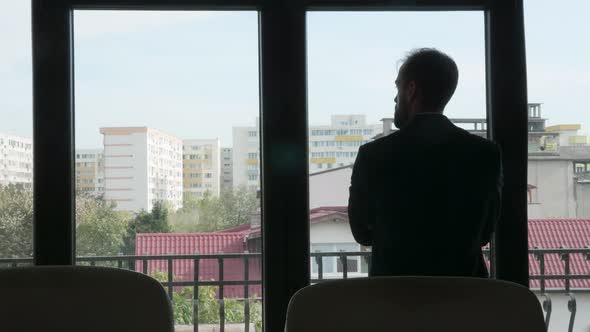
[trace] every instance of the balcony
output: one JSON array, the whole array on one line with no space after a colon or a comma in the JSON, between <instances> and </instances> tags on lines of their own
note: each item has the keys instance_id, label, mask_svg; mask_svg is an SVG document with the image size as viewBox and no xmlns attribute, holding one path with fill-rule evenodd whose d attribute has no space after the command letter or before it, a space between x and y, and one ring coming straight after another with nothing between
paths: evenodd
<instances>
[{"instance_id":1,"label":"balcony","mask_svg":"<svg viewBox=\"0 0 590 332\"><path fill-rule=\"evenodd\" d=\"M127 269L151 275L160 281L166 289L175 309L176 331L259 331L262 323L261 306L261 253L233 253L229 254L138 256L97 256L77 257L77 265L106 266ZM590 307L590 247L583 249L547 249L537 248L529 250L530 266L530 287L537 295L545 313L546 324L550 324L550 331L586 331L590 325L590 319L577 315L579 305L585 313ZM360 252L330 252L312 253L312 284L327 280L366 277L370 265L370 251ZM0 268L31 265L33 260L29 258L0 259ZM324 265L331 259L337 260L337 268L328 273L324 272ZM489 250L484 250L484 255L489 266Z\"/></svg>"}]
</instances>

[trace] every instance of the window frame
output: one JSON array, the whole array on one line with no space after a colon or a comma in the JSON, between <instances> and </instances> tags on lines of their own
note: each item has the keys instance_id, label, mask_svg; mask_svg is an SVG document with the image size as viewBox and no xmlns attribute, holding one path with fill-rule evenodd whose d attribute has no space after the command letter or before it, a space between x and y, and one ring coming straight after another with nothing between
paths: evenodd
<instances>
[{"instance_id":1,"label":"window frame","mask_svg":"<svg viewBox=\"0 0 590 332\"><path fill-rule=\"evenodd\" d=\"M487 99L487 118L490 138L497 142L503 151L504 177L503 204L511 207L503 211L493 242L495 248L492 258L496 277L528 286L527 217L526 179L527 165L527 104L523 9L522 0L227 0L32 0L33 74L34 208L34 260L36 265L70 265L75 263L74 226L75 164L73 68L73 9L181 10L250 10L259 12L260 133L263 240L264 326L269 332L283 329L287 304L292 294L309 283L310 276L308 146L306 54L306 11L379 11L438 11L475 10L483 11L485 24ZM285 195L284 188L289 188L289 195Z\"/></svg>"}]
</instances>

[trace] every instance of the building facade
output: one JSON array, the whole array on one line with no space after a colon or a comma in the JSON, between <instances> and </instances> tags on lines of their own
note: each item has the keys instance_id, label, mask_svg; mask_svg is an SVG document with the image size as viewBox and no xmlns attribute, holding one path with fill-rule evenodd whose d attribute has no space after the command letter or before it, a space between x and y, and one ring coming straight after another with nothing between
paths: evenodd
<instances>
[{"instance_id":1,"label":"building facade","mask_svg":"<svg viewBox=\"0 0 590 332\"><path fill-rule=\"evenodd\" d=\"M220 192L220 143L219 139L187 139L183 141L183 195L191 195L195 197L201 197L208 193L214 196L219 196Z\"/></svg>"},{"instance_id":2,"label":"building facade","mask_svg":"<svg viewBox=\"0 0 590 332\"><path fill-rule=\"evenodd\" d=\"M100 128L100 133L104 135L105 198L116 203L118 210L132 211L136 212L142 210L150 211L155 203L159 201L167 202L172 209L179 209L182 205L183 192L182 177L183 173L182 156L183 141L176 137L151 128L143 127L110 127L108 128Z\"/></svg>"},{"instance_id":3,"label":"building facade","mask_svg":"<svg viewBox=\"0 0 590 332\"><path fill-rule=\"evenodd\" d=\"M33 148L31 139L14 135L0 133L0 185L17 184L32 185L33 177Z\"/></svg>"},{"instance_id":4,"label":"building facade","mask_svg":"<svg viewBox=\"0 0 590 332\"><path fill-rule=\"evenodd\" d=\"M233 127L233 144L233 179L232 179L234 187L244 186L253 191L260 189L260 143L258 121L256 121L257 125L252 127Z\"/></svg>"},{"instance_id":5,"label":"building facade","mask_svg":"<svg viewBox=\"0 0 590 332\"><path fill-rule=\"evenodd\" d=\"M354 163L359 148L381 132L382 126L378 124L367 124L365 115L332 115L330 124L311 126L309 130L309 171L311 173L337 167L342 167Z\"/></svg>"},{"instance_id":6,"label":"building facade","mask_svg":"<svg viewBox=\"0 0 590 332\"><path fill-rule=\"evenodd\" d=\"M76 192L83 193L99 196L104 194L104 154L102 149L80 149L76 151Z\"/></svg>"},{"instance_id":7,"label":"building facade","mask_svg":"<svg viewBox=\"0 0 590 332\"><path fill-rule=\"evenodd\" d=\"M222 190L229 189L233 188L233 149L230 147L225 147L221 149L221 171L220 184Z\"/></svg>"},{"instance_id":8,"label":"building facade","mask_svg":"<svg viewBox=\"0 0 590 332\"><path fill-rule=\"evenodd\" d=\"M354 163L359 147L381 133L382 124L367 124L365 115L332 115L330 124L322 125L314 125L309 127L309 169L311 173L344 166ZM233 132L233 167L233 180L234 186L245 185L254 190L259 188L260 169L259 136L259 127L234 127Z\"/></svg>"}]
</instances>

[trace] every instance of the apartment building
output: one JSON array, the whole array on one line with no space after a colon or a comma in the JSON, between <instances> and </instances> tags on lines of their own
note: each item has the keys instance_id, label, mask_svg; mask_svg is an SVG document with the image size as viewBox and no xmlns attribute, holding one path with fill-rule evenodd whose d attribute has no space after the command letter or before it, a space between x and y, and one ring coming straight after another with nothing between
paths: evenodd
<instances>
[{"instance_id":1,"label":"apartment building","mask_svg":"<svg viewBox=\"0 0 590 332\"><path fill-rule=\"evenodd\" d=\"M17 184L31 185L33 180L33 154L32 139L9 134L0 133L0 185Z\"/></svg>"},{"instance_id":2,"label":"apartment building","mask_svg":"<svg viewBox=\"0 0 590 332\"><path fill-rule=\"evenodd\" d=\"M315 125L310 127L309 134L309 169L310 173L316 172L336 167L340 167L352 164L355 161L359 147L368 142L376 135L381 132L382 125L378 124L367 124L365 115L332 115L330 125Z\"/></svg>"},{"instance_id":3,"label":"apartment building","mask_svg":"<svg viewBox=\"0 0 590 332\"><path fill-rule=\"evenodd\" d=\"M370 140L381 132L382 124L367 124L365 115L333 115L329 124L309 126L309 165L310 173L348 165L354 163L359 147ZM234 149L233 156L233 185L246 185L253 189L258 189L260 172L259 135L258 127L234 127L233 134Z\"/></svg>"},{"instance_id":4,"label":"apartment building","mask_svg":"<svg viewBox=\"0 0 590 332\"><path fill-rule=\"evenodd\" d=\"M221 175L220 179L221 185L221 189L231 189L233 186L233 149L230 147L225 147L221 149Z\"/></svg>"},{"instance_id":5,"label":"apartment building","mask_svg":"<svg viewBox=\"0 0 590 332\"><path fill-rule=\"evenodd\" d=\"M104 150L105 199L116 202L118 210L130 211L151 210L155 202L160 201L167 202L171 208L176 209L182 206L183 189L182 180L183 172L182 153L183 145L182 140L172 135L147 127L106 127L99 130L103 134Z\"/></svg>"},{"instance_id":6,"label":"apartment building","mask_svg":"<svg viewBox=\"0 0 590 332\"><path fill-rule=\"evenodd\" d=\"M219 139L188 139L183 141L183 195L192 195L196 197L201 197L207 192L215 196L219 196L220 190L220 143Z\"/></svg>"},{"instance_id":7,"label":"apartment building","mask_svg":"<svg viewBox=\"0 0 590 332\"><path fill-rule=\"evenodd\" d=\"M104 154L102 149L80 149L76 151L76 191L79 192L98 196L104 194L105 190L104 185Z\"/></svg>"},{"instance_id":8,"label":"apartment building","mask_svg":"<svg viewBox=\"0 0 590 332\"><path fill-rule=\"evenodd\" d=\"M254 192L260 188L260 145L258 121L256 121L257 125L252 127L233 127L233 144L233 187L245 186Z\"/></svg>"}]
</instances>

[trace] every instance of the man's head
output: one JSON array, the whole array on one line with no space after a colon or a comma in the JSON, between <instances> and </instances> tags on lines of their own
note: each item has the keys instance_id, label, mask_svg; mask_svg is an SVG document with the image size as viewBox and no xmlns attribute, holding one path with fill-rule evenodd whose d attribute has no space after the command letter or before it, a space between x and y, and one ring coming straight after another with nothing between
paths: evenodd
<instances>
[{"instance_id":1,"label":"man's head","mask_svg":"<svg viewBox=\"0 0 590 332\"><path fill-rule=\"evenodd\" d=\"M403 128L417 113L428 112L442 112L454 93L458 82L458 69L456 64L452 58L445 54L433 48L421 48L410 52L399 69L397 78L395 82L398 91L395 101L395 110L394 123L397 128Z\"/></svg>"}]
</instances>

